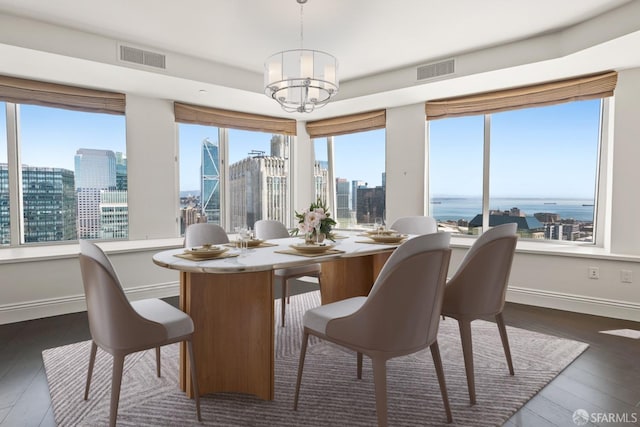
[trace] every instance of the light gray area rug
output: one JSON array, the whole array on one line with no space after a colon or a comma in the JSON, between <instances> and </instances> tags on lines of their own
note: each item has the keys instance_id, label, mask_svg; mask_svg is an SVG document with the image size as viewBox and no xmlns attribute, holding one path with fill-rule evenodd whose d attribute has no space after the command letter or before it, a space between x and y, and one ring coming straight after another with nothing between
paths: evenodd
<instances>
[{"instance_id":1,"label":"light gray area rug","mask_svg":"<svg viewBox=\"0 0 640 427\"><path fill-rule=\"evenodd\" d=\"M356 356L316 339L311 341L306 360L298 412L292 410L301 335L301 317L305 310L319 304L318 291L290 298L285 329L276 322L275 400L263 401L248 395L224 393L203 396L201 400L203 422L197 423L194 402L178 389L178 345L167 346L162 348L162 379L155 376L155 355L152 350L127 356L118 415L119 426L371 426L376 424L373 378L370 361L365 357L363 380L356 380ZM470 407L457 324L456 320L448 319L440 323L439 342L454 421L453 426L499 426L587 348L586 344L514 328L508 328L516 376L509 375L497 328L493 323L478 321L472 323L478 404ZM108 424L111 366L111 356L99 350L89 400L83 401L90 343L84 342L43 351L43 357L57 423L62 426L99 426ZM388 367L388 387L389 421L391 426L436 426L447 425L431 355L428 349L414 355L390 360ZM274 312L279 315L279 299Z\"/></svg>"}]
</instances>

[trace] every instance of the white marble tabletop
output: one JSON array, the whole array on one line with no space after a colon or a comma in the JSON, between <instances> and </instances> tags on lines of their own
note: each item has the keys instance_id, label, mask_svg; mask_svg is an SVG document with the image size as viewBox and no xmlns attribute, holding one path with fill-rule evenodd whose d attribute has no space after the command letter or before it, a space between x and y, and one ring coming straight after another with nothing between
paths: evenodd
<instances>
[{"instance_id":1,"label":"white marble tabletop","mask_svg":"<svg viewBox=\"0 0 640 427\"><path fill-rule=\"evenodd\" d=\"M368 255L392 250L399 245L368 243L361 243L371 241L364 234L343 232L335 234L339 237L334 242L326 241L327 244L335 245L334 248L345 252L339 253L333 253L315 257L308 257L297 255L276 253L279 251L291 249L290 245L302 243L302 238L296 237L270 240L266 241L277 246L251 248L241 251L235 248L230 248L229 253L238 254L238 256L219 259L196 261L181 258L174 255L185 253L185 248L174 249L160 252L153 256L153 262L162 267L188 272L205 273L235 273L270 270L274 269L320 262L343 257L350 257Z\"/></svg>"}]
</instances>

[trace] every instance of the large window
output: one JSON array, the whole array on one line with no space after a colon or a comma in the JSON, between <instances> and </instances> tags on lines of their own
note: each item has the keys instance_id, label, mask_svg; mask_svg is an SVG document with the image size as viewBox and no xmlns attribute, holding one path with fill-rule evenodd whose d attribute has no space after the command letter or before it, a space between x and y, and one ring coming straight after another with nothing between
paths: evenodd
<instances>
[{"instance_id":1,"label":"large window","mask_svg":"<svg viewBox=\"0 0 640 427\"><path fill-rule=\"evenodd\" d=\"M2 190L9 193L13 191L19 193L21 221L11 217L20 225L19 236L12 238L3 236L3 240L11 239L13 244L63 241L82 239L126 239L128 235L127 182L125 116L71 110L24 104L6 103L16 119L16 132L7 139L17 145L13 152L20 153L20 158L7 158L9 172L20 164L20 179L18 185L9 182ZM7 126L4 135L11 127Z\"/></svg>"},{"instance_id":2,"label":"large window","mask_svg":"<svg viewBox=\"0 0 640 427\"><path fill-rule=\"evenodd\" d=\"M534 108L526 108L486 115L442 119L429 122L429 171L431 215L437 219L441 228L464 234L478 234L483 226L492 226L507 222L518 222L518 232L523 238L593 242L601 120L601 98Z\"/></svg>"},{"instance_id":3,"label":"large window","mask_svg":"<svg viewBox=\"0 0 640 427\"><path fill-rule=\"evenodd\" d=\"M217 127L189 124L179 124L180 153L179 158L180 184L180 231L183 236L186 227L192 223L209 222L220 224L220 211L221 191L220 180L221 176L220 149L220 132Z\"/></svg>"},{"instance_id":4,"label":"large window","mask_svg":"<svg viewBox=\"0 0 640 427\"><path fill-rule=\"evenodd\" d=\"M468 116L434 121L429 124L429 153L430 213L439 223L441 229L465 232L468 224L478 213L482 213L483 169L483 143L484 121L482 116Z\"/></svg>"},{"instance_id":5,"label":"large window","mask_svg":"<svg viewBox=\"0 0 640 427\"><path fill-rule=\"evenodd\" d=\"M316 196L327 202L340 228L350 228L373 224L377 219L384 220L386 215L385 202L386 183L385 178L385 129L377 129L368 131L316 139L314 140L315 158L314 176Z\"/></svg>"},{"instance_id":6,"label":"large window","mask_svg":"<svg viewBox=\"0 0 640 427\"><path fill-rule=\"evenodd\" d=\"M236 129L227 129L210 126L180 123L179 127L180 149L180 184L181 234L189 224L197 222L213 222L224 226L227 230L232 231L239 227L253 227L256 221L263 219L278 220L289 226L290 216L290 206L289 157L290 137L285 135ZM224 167L227 158L228 169Z\"/></svg>"}]
</instances>

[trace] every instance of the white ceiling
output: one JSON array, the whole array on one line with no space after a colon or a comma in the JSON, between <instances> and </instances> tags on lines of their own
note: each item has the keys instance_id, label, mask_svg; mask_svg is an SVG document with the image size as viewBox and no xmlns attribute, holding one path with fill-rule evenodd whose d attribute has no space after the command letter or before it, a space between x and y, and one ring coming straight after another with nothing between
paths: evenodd
<instances>
[{"instance_id":1,"label":"white ceiling","mask_svg":"<svg viewBox=\"0 0 640 427\"><path fill-rule=\"evenodd\" d=\"M431 98L604 70L640 66L640 7L631 0L489 0L483 1L471 0L309 0L304 7L304 47L330 52L339 59L341 87L338 101L313 114L313 118L360 110L407 104ZM143 0L0 0L0 55L0 72L60 81L66 80L152 96L158 96L203 104L281 115L287 115L261 93L263 60L272 53L300 46L300 7L295 0L193 0L171 1ZM167 54L167 72L159 72L131 68L104 58L100 49L104 41L122 42ZM453 79L433 82L416 82L414 66L445 58L457 58L457 72Z\"/></svg>"}]
</instances>

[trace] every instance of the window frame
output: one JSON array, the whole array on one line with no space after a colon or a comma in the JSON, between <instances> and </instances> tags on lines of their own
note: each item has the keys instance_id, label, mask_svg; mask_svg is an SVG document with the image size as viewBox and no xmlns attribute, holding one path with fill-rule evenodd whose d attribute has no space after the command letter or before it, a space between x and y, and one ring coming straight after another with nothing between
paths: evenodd
<instances>
[{"instance_id":1,"label":"window frame","mask_svg":"<svg viewBox=\"0 0 640 427\"><path fill-rule=\"evenodd\" d=\"M600 110L598 130L598 141L595 177L593 227L592 242L541 239L524 239L536 244L595 247L600 248L610 248L610 242L608 230L610 225L609 212L612 179L609 161L613 140L610 130L612 126L614 96L600 98ZM491 113L482 114L484 120L483 155L482 212L483 218L482 231L489 229L490 193L491 151ZM431 200L431 190L429 185L428 190L428 196L425 201L425 210L429 215L433 215ZM430 135L429 128L431 120L427 120L428 128L426 134L427 153L429 153ZM477 235L455 234L456 238L475 239ZM432 180L430 173L427 179ZM531 108L539 107L532 104Z\"/></svg>"},{"instance_id":2,"label":"window frame","mask_svg":"<svg viewBox=\"0 0 640 427\"><path fill-rule=\"evenodd\" d=\"M3 246L8 248L39 246L63 245L76 243L79 239L67 240L50 240L34 242L27 242L25 236L24 201L22 152L20 120L20 110L22 105L35 105L42 108L49 108L99 114L114 114L105 111L75 108L66 108L60 105L49 105L28 102L18 103L5 101L6 111L7 157L8 171L10 230L9 244ZM127 241L130 237L114 239L95 239L99 241ZM78 226L78 219L76 218L76 230ZM76 198L76 213L78 207Z\"/></svg>"},{"instance_id":3,"label":"window frame","mask_svg":"<svg viewBox=\"0 0 640 427\"><path fill-rule=\"evenodd\" d=\"M229 127L221 127L210 123L206 124L191 122L179 121L177 125L184 125L197 124L201 126L207 126L217 130L218 134L218 151L220 166L219 164L220 175L219 180L220 208L221 212L219 225L228 232L232 232L230 228L232 221L231 209L228 205L232 199L231 194L231 188L229 178L231 164L229 159L230 149ZM248 132L255 132L282 136L287 147L288 147L287 158L289 162L289 171L291 172L294 166L293 157L293 149L295 140L295 136L288 134L280 134L264 130L260 131L253 129L247 129L233 128ZM288 187L287 196L289 199L289 205L293 205L293 198L295 193L294 182L289 172L287 187ZM289 209L286 217L285 226L291 227L293 223L293 211ZM178 134L177 143L179 156L181 143L180 136L180 131L178 127ZM178 195L180 191L179 172L180 162L178 162ZM180 206L178 202L178 213L177 217L180 221ZM180 228L177 232L181 233Z\"/></svg>"}]
</instances>

